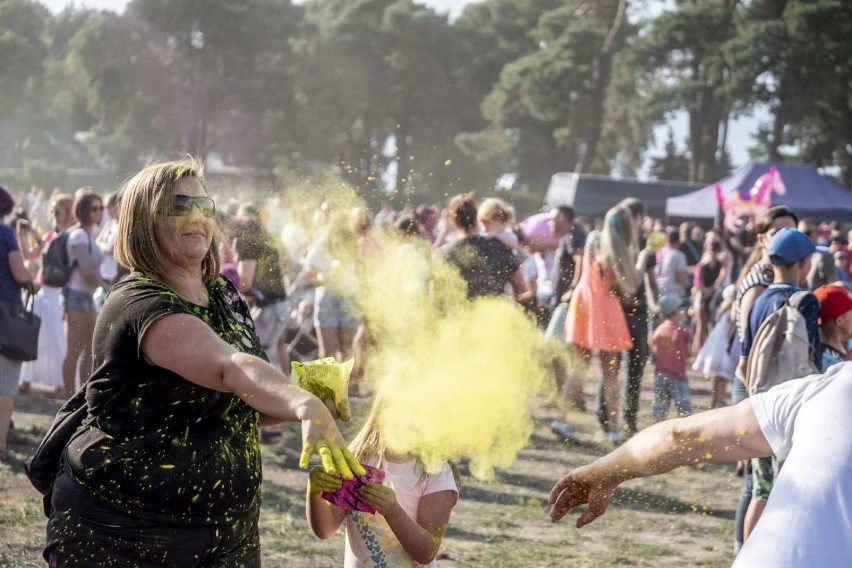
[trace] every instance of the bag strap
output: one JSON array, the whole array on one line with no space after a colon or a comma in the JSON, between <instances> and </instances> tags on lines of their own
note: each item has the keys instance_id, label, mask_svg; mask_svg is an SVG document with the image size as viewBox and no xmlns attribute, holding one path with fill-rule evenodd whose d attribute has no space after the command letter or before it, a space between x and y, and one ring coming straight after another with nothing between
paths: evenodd
<instances>
[{"instance_id":1,"label":"bag strap","mask_svg":"<svg viewBox=\"0 0 852 568\"><path fill-rule=\"evenodd\" d=\"M74 230L79 229L83 230L86 235L88 239L88 249L90 254L92 251L92 240L90 235L80 223L77 223L64 230L63 232L67 233L68 237L66 238L65 245L67 251L68 239L70 239L70 235ZM75 258L70 262L69 266L69 270L73 271L78 265L78 260L75 255Z\"/></svg>"},{"instance_id":2,"label":"bag strap","mask_svg":"<svg viewBox=\"0 0 852 568\"><path fill-rule=\"evenodd\" d=\"M797 309L800 309L804 302L808 297L813 295L811 291L805 290L799 290L790 296L787 301L788 305Z\"/></svg>"},{"instance_id":3,"label":"bag strap","mask_svg":"<svg viewBox=\"0 0 852 568\"><path fill-rule=\"evenodd\" d=\"M26 294L24 302L24 307L25 311L32 315L34 308L34 294L31 287L25 290Z\"/></svg>"}]
</instances>

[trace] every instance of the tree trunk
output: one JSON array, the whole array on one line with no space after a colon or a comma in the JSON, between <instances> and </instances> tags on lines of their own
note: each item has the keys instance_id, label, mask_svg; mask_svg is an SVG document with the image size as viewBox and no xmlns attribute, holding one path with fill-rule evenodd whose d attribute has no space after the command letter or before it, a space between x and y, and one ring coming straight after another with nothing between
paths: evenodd
<instances>
[{"instance_id":1,"label":"tree trunk","mask_svg":"<svg viewBox=\"0 0 852 568\"><path fill-rule=\"evenodd\" d=\"M591 168L597 156L597 152L603 126L604 110L604 103L611 76L612 63L615 41L625 18L628 0L620 0L613 23L608 32L596 61L595 72L595 86L591 98L592 103L589 110L592 117L590 128L587 133L585 148L575 166L574 172L580 174Z\"/></svg>"},{"instance_id":2,"label":"tree trunk","mask_svg":"<svg viewBox=\"0 0 852 568\"><path fill-rule=\"evenodd\" d=\"M780 152L780 147L783 142L783 134L785 123L784 110L779 106L774 114L773 118L772 133L771 138L768 142L768 157L770 162L779 162L784 160Z\"/></svg>"},{"instance_id":3,"label":"tree trunk","mask_svg":"<svg viewBox=\"0 0 852 568\"><path fill-rule=\"evenodd\" d=\"M704 123L702 127L702 144L701 161L699 167L699 174L698 181L709 182L714 174L717 162L717 154L719 147L719 133L722 120L722 112L713 96L707 98L708 107L705 114Z\"/></svg>"}]
</instances>

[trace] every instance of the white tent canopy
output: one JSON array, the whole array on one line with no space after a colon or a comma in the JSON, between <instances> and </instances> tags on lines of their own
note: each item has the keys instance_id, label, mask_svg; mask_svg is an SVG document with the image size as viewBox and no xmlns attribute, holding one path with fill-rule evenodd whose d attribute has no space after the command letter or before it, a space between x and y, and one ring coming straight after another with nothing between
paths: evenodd
<instances>
[{"instance_id":1,"label":"white tent canopy","mask_svg":"<svg viewBox=\"0 0 852 568\"><path fill-rule=\"evenodd\" d=\"M709 186L696 191L680 196L669 198L666 201L666 217L672 217L698 219L712 219L716 217L718 206L715 190L713 186Z\"/></svg>"}]
</instances>

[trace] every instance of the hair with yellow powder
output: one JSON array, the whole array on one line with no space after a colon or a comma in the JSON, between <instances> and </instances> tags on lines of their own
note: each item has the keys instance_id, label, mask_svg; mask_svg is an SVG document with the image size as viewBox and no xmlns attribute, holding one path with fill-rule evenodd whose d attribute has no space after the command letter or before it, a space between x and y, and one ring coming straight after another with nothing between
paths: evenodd
<instances>
[{"instance_id":1,"label":"hair with yellow powder","mask_svg":"<svg viewBox=\"0 0 852 568\"><path fill-rule=\"evenodd\" d=\"M350 444L350 449L355 457L362 463L369 463L382 470L389 449L382 433L382 410L387 401L380 391L376 394L373 404L364 424L359 432ZM425 481L427 472L423 462L417 455L411 457L416 460L420 476L419 483ZM459 470L453 462L447 462L460 489L461 481Z\"/></svg>"}]
</instances>

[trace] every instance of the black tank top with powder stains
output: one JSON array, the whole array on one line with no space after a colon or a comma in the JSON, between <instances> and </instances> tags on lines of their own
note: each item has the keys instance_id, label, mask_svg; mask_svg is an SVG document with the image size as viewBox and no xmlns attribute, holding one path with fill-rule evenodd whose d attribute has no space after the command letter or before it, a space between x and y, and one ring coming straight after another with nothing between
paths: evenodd
<instances>
[{"instance_id":1,"label":"black tank top with powder stains","mask_svg":"<svg viewBox=\"0 0 852 568\"><path fill-rule=\"evenodd\" d=\"M209 308L187 302L161 283L135 271L112 289L98 318L93 341L94 371L85 391L91 423L78 431L66 449L65 458L73 476L88 489L96 500L125 512L152 520L177 523L224 523L258 514L261 465L258 437L259 414L236 396L201 387L168 370L147 363L139 350L145 330L160 317L173 314L191 314L210 326L218 336L238 350L265 358L246 306L230 282L221 275L209 289ZM187 336L176 341L193 341Z\"/></svg>"}]
</instances>

